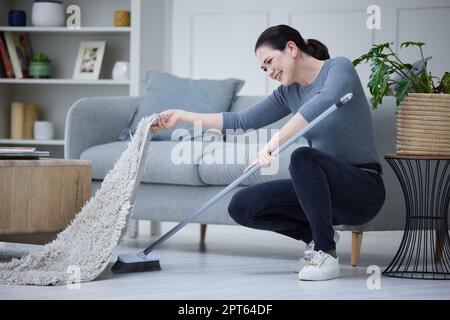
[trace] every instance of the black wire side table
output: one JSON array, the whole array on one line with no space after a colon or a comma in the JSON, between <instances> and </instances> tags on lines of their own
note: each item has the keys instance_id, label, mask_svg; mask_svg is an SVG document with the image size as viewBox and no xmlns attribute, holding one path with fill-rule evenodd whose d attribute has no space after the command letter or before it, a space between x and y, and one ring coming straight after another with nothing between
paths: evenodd
<instances>
[{"instance_id":1,"label":"black wire side table","mask_svg":"<svg viewBox=\"0 0 450 320\"><path fill-rule=\"evenodd\" d=\"M422 279L445 279L450 280L450 242L448 230L448 214L450 198L450 157L404 156L393 154L386 154L385 158L399 180L404 195L406 208L406 217L404 234L399 248L394 258L384 271L383 275L392 277Z\"/></svg>"}]
</instances>

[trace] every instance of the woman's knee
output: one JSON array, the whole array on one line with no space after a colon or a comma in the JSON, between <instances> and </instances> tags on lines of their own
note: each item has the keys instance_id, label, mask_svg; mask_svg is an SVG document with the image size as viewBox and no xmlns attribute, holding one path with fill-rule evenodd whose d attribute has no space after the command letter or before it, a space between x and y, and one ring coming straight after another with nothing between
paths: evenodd
<instances>
[{"instance_id":1,"label":"woman's knee","mask_svg":"<svg viewBox=\"0 0 450 320\"><path fill-rule=\"evenodd\" d=\"M289 166L289 170L292 174L292 170L294 170L298 168L304 168L306 163L312 163L316 162L316 160L315 149L308 147L304 146L306 147L302 147L298 148L291 153Z\"/></svg>"},{"instance_id":2,"label":"woman's knee","mask_svg":"<svg viewBox=\"0 0 450 320\"><path fill-rule=\"evenodd\" d=\"M228 206L228 211L231 218L237 223L241 225L248 225L248 221L250 221L252 216L252 202L249 198L248 194L245 189L239 191L234 194Z\"/></svg>"}]
</instances>

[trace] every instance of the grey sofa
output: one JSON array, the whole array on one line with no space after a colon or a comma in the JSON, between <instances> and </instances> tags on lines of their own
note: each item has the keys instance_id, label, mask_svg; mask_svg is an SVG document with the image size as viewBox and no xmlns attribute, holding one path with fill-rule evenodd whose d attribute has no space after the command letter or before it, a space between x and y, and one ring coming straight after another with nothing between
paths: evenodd
<instances>
[{"instance_id":1,"label":"grey sofa","mask_svg":"<svg viewBox=\"0 0 450 320\"><path fill-rule=\"evenodd\" d=\"M199 141L182 143L201 143L200 147L192 147L195 163L175 164L171 162L171 151L180 141L152 141L141 186L137 196L135 210L133 216L136 220L167 221L179 221L187 214L198 208L210 198L239 176L244 168L245 164L218 164L198 163L200 159L206 157L210 151L222 148L233 148L233 142L228 142L222 145L216 142L203 143ZM104 97L100 98L83 98L72 105L67 116L65 138L65 159L88 159L93 161L93 193L100 187L101 181L127 146L127 142L117 141L117 137L125 126L135 106L139 102L139 97ZM384 158L384 154L395 152L395 99L388 96L379 108L372 112L377 150L383 166L387 197L384 207L377 217L367 224L359 226L337 226L337 229L352 231L352 266L358 264L363 231L392 230L402 230L404 226L404 202L399 183ZM280 154L280 171L275 175L255 175L205 212L196 222L202 225L201 232L201 241L203 241L207 224L235 224L226 211L233 193L249 185L272 179L289 178L288 165L291 151L303 145L307 145L305 141L299 141ZM240 111L264 98L259 96L238 96L231 107L230 111ZM289 116L271 125L267 128L279 128L291 117Z\"/></svg>"}]
</instances>

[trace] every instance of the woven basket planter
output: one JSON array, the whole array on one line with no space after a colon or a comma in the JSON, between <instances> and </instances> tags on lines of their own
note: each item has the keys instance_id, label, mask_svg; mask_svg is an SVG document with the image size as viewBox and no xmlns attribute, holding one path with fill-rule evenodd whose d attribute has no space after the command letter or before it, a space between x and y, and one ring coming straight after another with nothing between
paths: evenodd
<instances>
[{"instance_id":1,"label":"woven basket planter","mask_svg":"<svg viewBox=\"0 0 450 320\"><path fill-rule=\"evenodd\" d=\"M409 93L407 97L402 101L397 110L397 154L404 155L445 156L450 156L450 94L439 94Z\"/></svg>"}]
</instances>

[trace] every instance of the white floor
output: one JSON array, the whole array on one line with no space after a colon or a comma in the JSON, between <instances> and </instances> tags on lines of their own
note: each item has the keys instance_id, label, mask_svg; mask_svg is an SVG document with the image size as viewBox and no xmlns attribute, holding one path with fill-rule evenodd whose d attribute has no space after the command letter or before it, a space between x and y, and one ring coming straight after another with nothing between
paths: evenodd
<instances>
[{"instance_id":1,"label":"white floor","mask_svg":"<svg viewBox=\"0 0 450 320\"><path fill-rule=\"evenodd\" d=\"M0 299L264 299L444 299L450 299L450 280L416 280L391 278L382 276L377 290L375 281L369 281L373 289L369 289L367 280L374 275L367 273L367 266L378 265L382 272L391 260L401 240L402 232L367 232L364 236L360 266L356 268L350 267L350 254L351 232L341 232L341 239L338 246L342 275L340 279L322 282L301 282L297 280L297 275L290 272L291 265L299 256L303 248L298 242L270 232L258 231L236 226L208 226L206 240L206 248L199 248L199 226L194 224L188 226L173 237L160 249L162 271L154 272L114 275L109 271L104 272L96 281L80 284L80 289L70 289L66 286L52 287L38 287L0 286ZM131 253L146 246L151 240L148 233L148 224L144 222L141 226L141 236L137 239L126 240L116 253ZM23 248L34 250L38 246L29 246L6 243L0 243L0 249ZM163 223L163 233L174 224Z\"/></svg>"}]
</instances>

